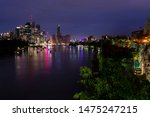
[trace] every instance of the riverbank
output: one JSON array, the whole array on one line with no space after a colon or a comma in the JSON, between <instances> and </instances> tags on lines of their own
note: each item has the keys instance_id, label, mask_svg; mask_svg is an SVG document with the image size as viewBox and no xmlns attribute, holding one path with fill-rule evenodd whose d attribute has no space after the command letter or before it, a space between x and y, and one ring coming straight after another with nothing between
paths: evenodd
<instances>
[{"instance_id":1,"label":"riverbank","mask_svg":"<svg viewBox=\"0 0 150 117\"><path fill-rule=\"evenodd\" d=\"M0 55L10 54L14 54L15 52L18 47L21 48L28 46L28 43L24 41L18 40L0 40Z\"/></svg>"}]
</instances>

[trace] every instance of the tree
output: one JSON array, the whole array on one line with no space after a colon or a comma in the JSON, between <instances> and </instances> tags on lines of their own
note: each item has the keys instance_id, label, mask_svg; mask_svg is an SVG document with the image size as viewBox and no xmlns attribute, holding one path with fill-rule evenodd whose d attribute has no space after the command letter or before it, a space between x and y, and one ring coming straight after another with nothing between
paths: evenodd
<instances>
[{"instance_id":1,"label":"tree","mask_svg":"<svg viewBox=\"0 0 150 117\"><path fill-rule=\"evenodd\" d=\"M103 58L103 56L102 55L98 55L98 62L99 66L98 73L96 70L96 73L91 70L90 68L86 67L85 66L80 68L80 72L81 78L82 78L80 82L84 87L84 89L80 92L79 92L74 95L74 99L100 99L104 100L107 99L116 100L123 99L121 100L128 99L150 99L150 93L149 95L150 89L150 83L147 81L141 78L141 79L131 73L121 64L121 61L116 61L115 59L109 58Z\"/></svg>"}]
</instances>

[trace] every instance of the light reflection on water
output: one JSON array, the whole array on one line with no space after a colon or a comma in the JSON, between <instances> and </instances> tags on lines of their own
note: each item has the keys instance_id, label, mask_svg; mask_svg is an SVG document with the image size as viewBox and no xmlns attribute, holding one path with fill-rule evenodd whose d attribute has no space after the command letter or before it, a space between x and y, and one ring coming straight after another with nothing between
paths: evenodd
<instances>
[{"instance_id":1,"label":"light reflection on water","mask_svg":"<svg viewBox=\"0 0 150 117\"><path fill-rule=\"evenodd\" d=\"M0 63L6 65L6 67L10 67L11 69L7 71L10 73L11 77L7 81L3 83L0 87L0 88L4 87L0 91L4 91L6 85L4 84L13 84L8 87L7 88L7 96L6 94L2 96L4 99L72 99L73 94L78 90L79 90L79 86L77 82L80 78L79 74L80 66L90 66L91 57L92 51L91 49L84 49L82 46L80 47L58 46L53 46L55 47L42 49L40 48L34 48L32 47L28 48L28 51L23 52L23 54L19 56L15 56L15 58L11 57L6 58L14 64L11 65L4 62L0 59ZM2 73L4 72L1 72L1 76L5 76L7 75ZM0 70L4 70L1 67ZM1 78L0 81L1 83Z\"/></svg>"},{"instance_id":2,"label":"light reflection on water","mask_svg":"<svg viewBox=\"0 0 150 117\"><path fill-rule=\"evenodd\" d=\"M16 56L15 61L16 59L16 72L17 78L22 79L27 78L25 77L36 78L36 76L37 76L39 72L50 73L52 65L52 55L48 49L49 48L43 49L39 48L39 49L31 47L32 48L28 48L28 53L24 53L20 56Z\"/></svg>"}]
</instances>

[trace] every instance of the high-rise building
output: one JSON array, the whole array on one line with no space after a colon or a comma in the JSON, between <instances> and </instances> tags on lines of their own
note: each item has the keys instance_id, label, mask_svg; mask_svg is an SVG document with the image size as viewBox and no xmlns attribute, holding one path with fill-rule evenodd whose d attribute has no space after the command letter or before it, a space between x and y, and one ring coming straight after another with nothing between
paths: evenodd
<instances>
[{"instance_id":1,"label":"high-rise building","mask_svg":"<svg viewBox=\"0 0 150 117\"><path fill-rule=\"evenodd\" d=\"M62 39L62 35L59 23L57 26L57 39L60 40Z\"/></svg>"},{"instance_id":2,"label":"high-rise building","mask_svg":"<svg viewBox=\"0 0 150 117\"><path fill-rule=\"evenodd\" d=\"M20 27L16 27L15 31L16 37L16 39L19 39L20 37Z\"/></svg>"},{"instance_id":3,"label":"high-rise building","mask_svg":"<svg viewBox=\"0 0 150 117\"><path fill-rule=\"evenodd\" d=\"M39 24L38 25L37 23L36 28L40 31L41 28Z\"/></svg>"},{"instance_id":4,"label":"high-rise building","mask_svg":"<svg viewBox=\"0 0 150 117\"><path fill-rule=\"evenodd\" d=\"M54 34L50 35L50 43L53 45L60 45L69 44L71 39L71 35L67 34L68 35L62 35L61 29L59 24L58 26L57 24L57 30L56 34Z\"/></svg>"},{"instance_id":5,"label":"high-rise building","mask_svg":"<svg viewBox=\"0 0 150 117\"><path fill-rule=\"evenodd\" d=\"M56 43L56 41L55 34L51 34L53 35L50 35L50 41L49 39L50 43L50 44L55 45Z\"/></svg>"},{"instance_id":6,"label":"high-rise building","mask_svg":"<svg viewBox=\"0 0 150 117\"><path fill-rule=\"evenodd\" d=\"M31 33L31 23L29 22L27 22L24 27L24 34L30 35Z\"/></svg>"},{"instance_id":7,"label":"high-rise building","mask_svg":"<svg viewBox=\"0 0 150 117\"><path fill-rule=\"evenodd\" d=\"M71 35L68 34L63 36L63 41L62 42L66 44L69 44L71 39Z\"/></svg>"},{"instance_id":8,"label":"high-rise building","mask_svg":"<svg viewBox=\"0 0 150 117\"><path fill-rule=\"evenodd\" d=\"M31 22L31 27L34 28L35 28L36 25L35 22Z\"/></svg>"}]
</instances>

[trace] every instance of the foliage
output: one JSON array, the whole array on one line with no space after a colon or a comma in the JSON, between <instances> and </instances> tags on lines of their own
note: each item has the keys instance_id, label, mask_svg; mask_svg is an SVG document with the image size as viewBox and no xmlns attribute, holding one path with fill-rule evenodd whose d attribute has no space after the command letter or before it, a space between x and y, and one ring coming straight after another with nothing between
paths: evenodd
<instances>
[{"instance_id":1,"label":"foliage","mask_svg":"<svg viewBox=\"0 0 150 117\"><path fill-rule=\"evenodd\" d=\"M15 40L0 40L0 55L7 54L14 54L14 53L17 48L17 47L21 47L20 48L28 46L28 42L26 42L21 40L17 40L13 39Z\"/></svg>"},{"instance_id":2,"label":"foliage","mask_svg":"<svg viewBox=\"0 0 150 117\"><path fill-rule=\"evenodd\" d=\"M123 99L121 100L128 99L150 99L150 83L143 78L139 78L139 77L133 75L133 73L129 71L122 65L122 61L120 61L110 58L103 58L102 54L97 56L98 64L98 70L96 71L91 70L90 68L86 67L85 66L80 68L80 74L82 79L81 79L80 83L84 86L84 90L75 94L74 97L74 99L98 99L107 100L109 99L114 100L118 99L116 100Z\"/></svg>"}]
</instances>

